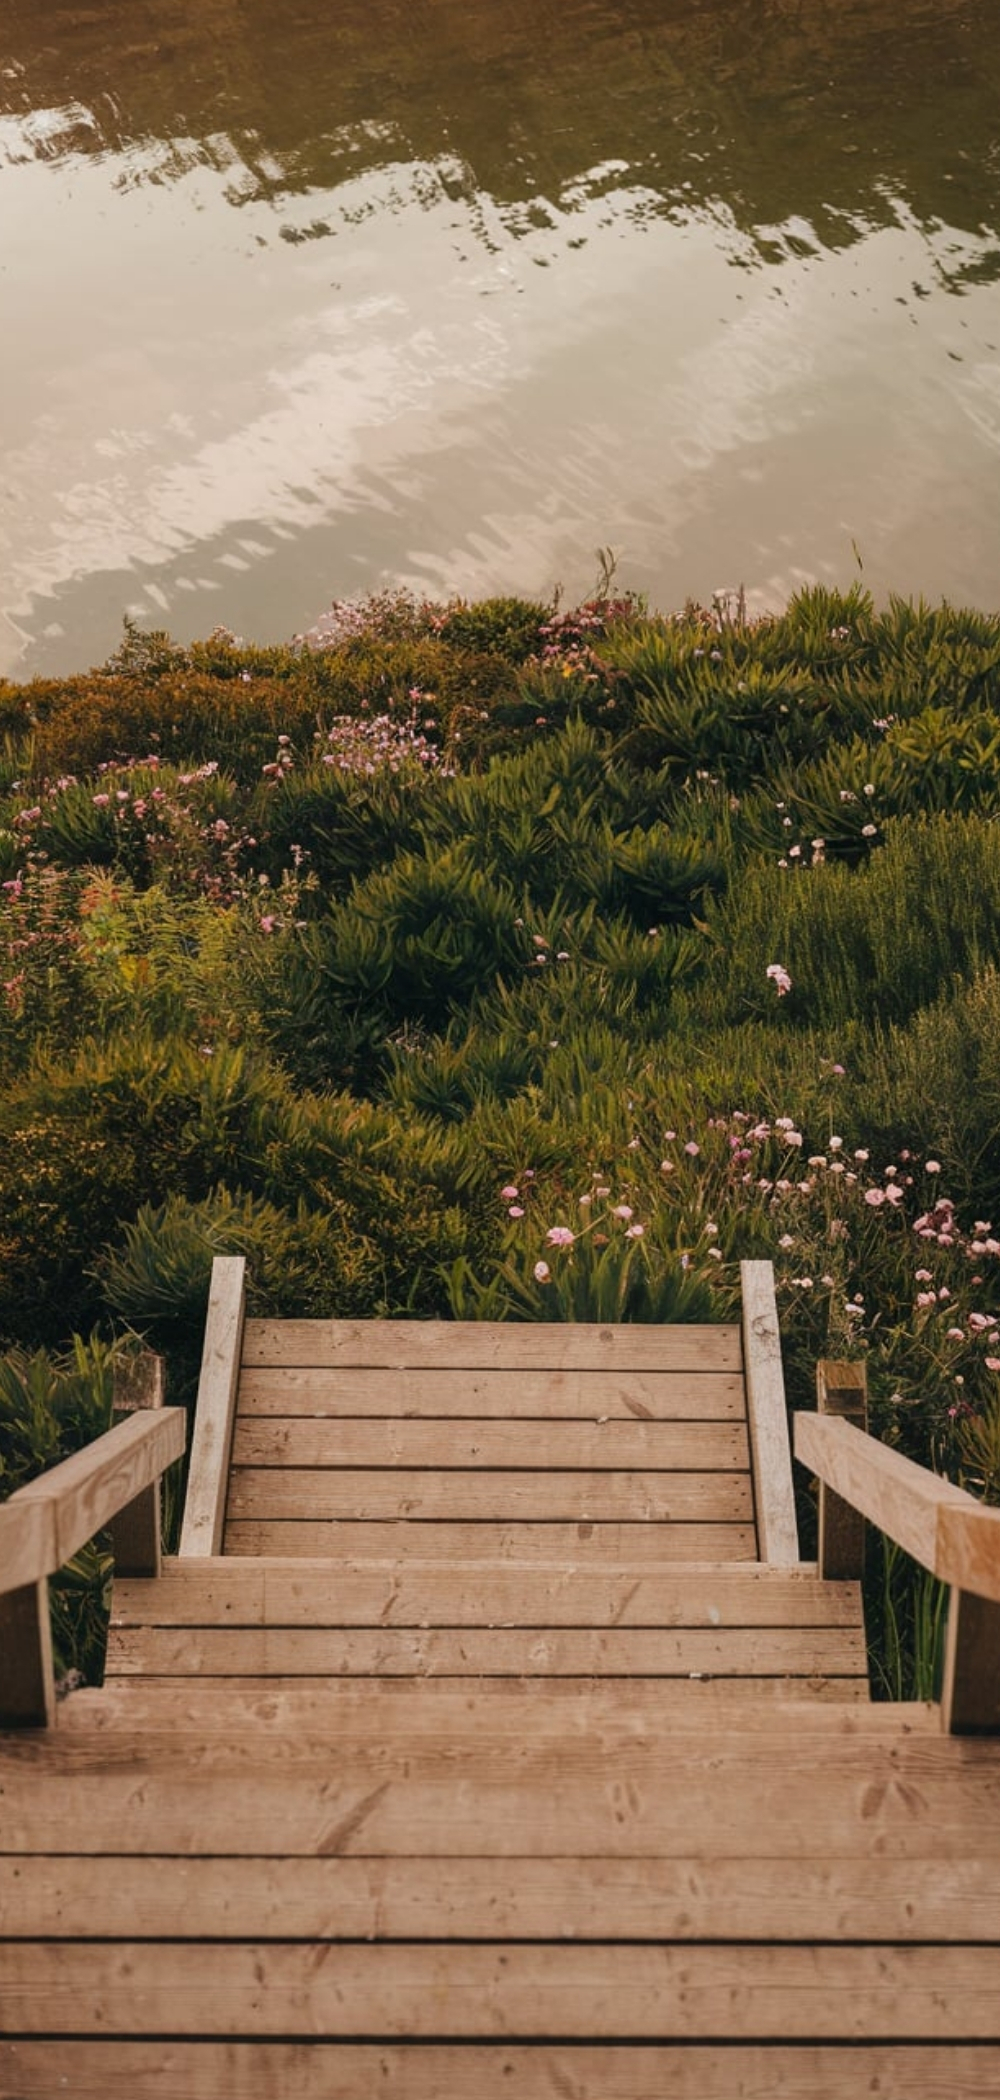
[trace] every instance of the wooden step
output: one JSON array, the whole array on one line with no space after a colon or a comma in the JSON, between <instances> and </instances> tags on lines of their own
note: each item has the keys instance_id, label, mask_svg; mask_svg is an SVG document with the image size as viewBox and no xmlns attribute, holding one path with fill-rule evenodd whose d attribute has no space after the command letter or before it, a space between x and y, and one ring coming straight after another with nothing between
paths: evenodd
<instances>
[{"instance_id":1,"label":"wooden step","mask_svg":"<svg viewBox=\"0 0 1000 2100\"><path fill-rule=\"evenodd\" d=\"M301 1469L290 1465L279 1468L234 1468L230 1475L226 1519L318 1518L525 1521L753 1522L753 1503L749 1474L729 1471L436 1470L393 1468Z\"/></svg>"},{"instance_id":2,"label":"wooden step","mask_svg":"<svg viewBox=\"0 0 1000 2100\"><path fill-rule=\"evenodd\" d=\"M64 1942L39 1940L10 1943L4 1954L4 2016L8 2034L103 2035L110 2027L129 2034L285 2036L305 2028L313 2037L542 2038L566 2034L587 2038L667 2040L1000 2040L1000 1949L994 1946L659 1945L355 1944L219 1943L207 1961L204 1947L175 1942Z\"/></svg>"},{"instance_id":3,"label":"wooden step","mask_svg":"<svg viewBox=\"0 0 1000 2100\"><path fill-rule=\"evenodd\" d=\"M736 1325L642 1325L412 1321L246 1320L241 1361L244 1367L456 1369L623 1371L739 1372L743 1369L740 1330Z\"/></svg>"},{"instance_id":4,"label":"wooden step","mask_svg":"<svg viewBox=\"0 0 1000 2100\"><path fill-rule=\"evenodd\" d=\"M458 1469L527 1470L532 1473L617 1471L698 1472L749 1470L749 1449L746 1425L737 1421L640 1421L616 1418L597 1422L470 1419L440 1421L400 1419L374 1420L265 1417L237 1421L232 1454L233 1467L342 1468L406 1468L453 1472Z\"/></svg>"},{"instance_id":5,"label":"wooden step","mask_svg":"<svg viewBox=\"0 0 1000 2100\"><path fill-rule=\"evenodd\" d=\"M187 1858L152 1854L141 1857L0 1856L0 1912L6 1933L17 1938L120 1938L125 1919L132 1939L229 1940L518 1940L771 1942L777 1940L976 1943L997 1934L997 1858L952 1860L946 1877L937 1858L882 1859L802 1857L791 1871L787 1860L698 1858L551 1859Z\"/></svg>"},{"instance_id":6,"label":"wooden step","mask_svg":"<svg viewBox=\"0 0 1000 2100\"><path fill-rule=\"evenodd\" d=\"M0 2094L3 2100L150 2100L364 2100L377 2094L381 2100L863 2100L995 2100L1000 2088L1000 2048L990 2044L785 2044L590 2045L561 2042L534 2044L400 2044L292 2042L73 2041L0 2041Z\"/></svg>"},{"instance_id":7,"label":"wooden step","mask_svg":"<svg viewBox=\"0 0 1000 2100\"><path fill-rule=\"evenodd\" d=\"M655 1420L743 1421L746 1411L743 1376L725 1371L555 1370L447 1369L420 1370L399 1366L392 1369L242 1369L237 1404L241 1417L385 1418L606 1421Z\"/></svg>"},{"instance_id":8,"label":"wooden step","mask_svg":"<svg viewBox=\"0 0 1000 2100\"><path fill-rule=\"evenodd\" d=\"M851 1582L820 1582L813 1564L795 1568L667 1564L592 1568L572 1562L550 1564L408 1561L256 1560L221 1558L166 1561L159 1579L115 1581L111 1624L116 1628L143 1626L405 1626L656 1627L661 1628L860 1627L862 1616L860 1586Z\"/></svg>"},{"instance_id":9,"label":"wooden step","mask_svg":"<svg viewBox=\"0 0 1000 2100\"><path fill-rule=\"evenodd\" d=\"M754 1560L757 1538L752 1521L650 1523L594 1520L506 1522L483 1520L408 1521L397 1516L378 1520L273 1518L238 1519L230 1509L225 1531L225 1553L236 1556L400 1560L411 1556L422 1560L561 1561L613 1566L674 1560L726 1562Z\"/></svg>"},{"instance_id":10,"label":"wooden step","mask_svg":"<svg viewBox=\"0 0 1000 2100\"><path fill-rule=\"evenodd\" d=\"M867 1681L867 1655L862 1627L613 1628L529 1626L520 1628L465 1626L422 1629L418 1627L197 1626L183 1625L113 1627L108 1644L106 1675L241 1676L423 1675L534 1677L562 1676L673 1677L711 1676L852 1678Z\"/></svg>"},{"instance_id":11,"label":"wooden step","mask_svg":"<svg viewBox=\"0 0 1000 2100\"><path fill-rule=\"evenodd\" d=\"M709 1744L693 1733L608 1744L479 1736L340 1740L273 1729L236 1738L176 1730L170 1735L70 1732L1 1741L2 1847L7 1853L158 1853L284 1856L623 1858L922 1859L1000 1861L996 1754L992 1743L930 1736L832 1735L821 1743L792 1731L749 1733L719 1716Z\"/></svg>"}]
</instances>

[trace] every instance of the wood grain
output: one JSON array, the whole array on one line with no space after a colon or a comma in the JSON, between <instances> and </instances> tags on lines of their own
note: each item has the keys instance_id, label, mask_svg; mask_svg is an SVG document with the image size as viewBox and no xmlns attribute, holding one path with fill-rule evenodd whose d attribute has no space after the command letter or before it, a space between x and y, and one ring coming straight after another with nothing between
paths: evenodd
<instances>
[{"instance_id":1,"label":"wood grain","mask_svg":"<svg viewBox=\"0 0 1000 2100\"><path fill-rule=\"evenodd\" d=\"M817 1582L814 1566L795 1570L706 1566L587 1568L572 1562L547 1565L483 1562L344 1562L288 1560L258 1564L223 1558L200 1562L168 1561L157 1584L117 1578L112 1601L112 1625L243 1626L527 1625L532 1626L859 1626L861 1603L857 1584Z\"/></svg>"},{"instance_id":2,"label":"wood grain","mask_svg":"<svg viewBox=\"0 0 1000 2100\"><path fill-rule=\"evenodd\" d=\"M940 1579L980 1597L1000 1603L1000 1510L994 1510L843 1420L800 1412L795 1417L795 1454L831 1488Z\"/></svg>"},{"instance_id":3,"label":"wood grain","mask_svg":"<svg viewBox=\"0 0 1000 2100\"><path fill-rule=\"evenodd\" d=\"M609 1565L708 1560L726 1564L755 1560L756 1538L751 1522L700 1523L692 1520L657 1523L581 1520L557 1522L431 1521L272 1518L238 1519L230 1515L225 1534L225 1552L235 1557L274 1556L397 1559L485 1559L543 1563L572 1559L581 1565Z\"/></svg>"},{"instance_id":4,"label":"wood grain","mask_svg":"<svg viewBox=\"0 0 1000 2100\"><path fill-rule=\"evenodd\" d=\"M644 1627L612 1630L544 1625L510 1630L498 1627L382 1628L140 1627L112 1628L107 1650L106 1675L237 1676L418 1675L545 1677L558 1676L811 1676L868 1678L864 1635L859 1627L809 1628L735 1628L683 1630Z\"/></svg>"},{"instance_id":5,"label":"wood grain","mask_svg":"<svg viewBox=\"0 0 1000 2100\"><path fill-rule=\"evenodd\" d=\"M537 1473L564 1470L749 1471L747 1429L739 1423L715 1422L609 1420L604 1423L473 1420L329 1420L269 1418L237 1421L232 1452L233 1467L346 1468L521 1469Z\"/></svg>"},{"instance_id":6,"label":"wood grain","mask_svg":"<svg viewBox=\"0 0 1000 2100\"><path fill-rule=\"evenodd\" d=\"M201 1948L181 1943L23 1941L5 1952L5 2017L9 2032L100 2035L112 2022L127 2033L284 2036L297 2029L315 2036L540 2037L571 2033L581 2037L761 2039L1000 2039L1000 1949L992 1947L668 1946L370 1945L326 1943L320 1962L313 1947L262 1942L216 1945L208 1963Z\"/></svg>"},{"instance_id":7,"label":"wood grain","mask_svg":"<svg viewBox=\"0 0 1000 2100\"><path fill-rule=\"evenodd\" d=\"M748 1418L752 1456L756 1523L761 1560L780 1565L795 1565L799 1553L790 1443L772 1265L764 1261L742 1261L741 1266L743 1337Z\"/></svg>"},{"instance_id":8,"label":"wood grain","mask_svg":"<svg viewBox=\"0 0 1000 2100\"><path fill-rule=\"evenodd\" d=\"M731 1325L681 1326L411 1321L358 1322L313 1320L259 1321L246 1321L242 1361L247 1367L469 1369L502 1368L508 1370L741 1371L742 1359L739 1329Z\"/></svg>"},{"instance_id":9,"label":"wood grain","mask_svg":"<svg viewBox=\"0 0 1000 2100\"><path fill-rule=\"evenodd\" d=\"M401 1366L391 1369L242 1369L237 1403L241 1417L287 1416L521 1419L745 1420L743 1376L724 1372L590 1370L414 1369Z\"/></svg>"},{"instance_id":10,"label":"wood grain","mask_svg":"<svg viewBox=\"0 0 1000 2100\"><path fill-rule=\"evenodd\" d=\"M991 2045L921 2044L779 2045L505 2043L468 2044L316 2042L195 2043L165 2039L155 2043L75 2040L0 2042L0 2094L3 2100L53 2100L54 2094L72 2094L72 2100L236 2100L357 2100L376 2093L388 2100L593 2100L854 2100L867 2093L881 2100L995 2100L1000 2087L1000 2048Z\"/></svg>"},{"instance_id":11,"label":"wood grain","mask_svg":"<svg viewBox=\"0 0 1000 2100\"><path fill-rule=\"evenodd\" d=\"M466 1470L351 1469L325 1471L287 1467L279 1469L234 1468L230 1476L228 1520L288 1518L418 1519L541 1521L750 1522L753 1514L749 1476L740 1473Z\"/></svg>"}]
</instances>

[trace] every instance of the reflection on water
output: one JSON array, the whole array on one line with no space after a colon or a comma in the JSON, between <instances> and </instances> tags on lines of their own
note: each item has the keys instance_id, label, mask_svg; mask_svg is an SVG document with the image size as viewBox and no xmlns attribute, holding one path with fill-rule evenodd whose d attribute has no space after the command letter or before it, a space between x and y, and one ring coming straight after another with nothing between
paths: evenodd
<instances>
[{"instance_id":1,"label":"reflection on water","mask_svg":"<svg viewBox=\"0 0 1000 2100\"><path fill-rule=\"evenodd\" d=\"M997 603L994 522L1000 473L1000 49L992 0L840 1L736 0L364 0L128 0L8 0L9 35L0 53L0 264L4 311L0 408L0 668L62 668L108 654L127 608L190 636L221 620L258 636L305 626L331 598L398 578L437 592L588 587L598 541L620 548L622 576L664 604L741 579L760 600L780 598L806 574L848 581L859 549L871 584Z\"/></svg>"}]
</instances>

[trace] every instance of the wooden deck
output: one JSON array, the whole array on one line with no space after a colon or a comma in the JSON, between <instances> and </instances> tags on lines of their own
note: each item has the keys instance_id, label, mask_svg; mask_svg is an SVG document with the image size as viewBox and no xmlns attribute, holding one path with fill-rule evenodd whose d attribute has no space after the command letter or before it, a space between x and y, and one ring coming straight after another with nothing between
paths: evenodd
<instances>
[{"instance_id":1,"label":"wooden deck","mask_svg":"<svg viewBox=\"0 0 1000 2100\"><path fill-rule=\"evenodd\" d=\"M944 1735L937 1709L869 1703L858 1583L825 1580L795 1557L791 1477L766 1278L754 1264L741 1330L247 1322L223 1274L210 1322L182 1553L155 1577L117 1580L106 1686L69 1697L54 1729L8 1731L0 1752L0 2100L500 2100L856 2100L959 2100L1000 2093L1000 1750L995 1740Z\"/></svg>"}]
</instances>

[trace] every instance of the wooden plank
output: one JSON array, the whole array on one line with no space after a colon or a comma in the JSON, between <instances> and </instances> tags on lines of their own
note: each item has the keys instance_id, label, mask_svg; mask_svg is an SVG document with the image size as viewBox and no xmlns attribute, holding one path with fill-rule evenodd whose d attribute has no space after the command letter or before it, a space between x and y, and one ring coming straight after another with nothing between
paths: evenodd
<instances>
[{"instance_id":1,"label":"wooden plank","mask_svg":"<svg viewBox=\"0 0 1000 2100\"><path fill-rule=\"evenodd\" d=\"M602 1423L471 1420L332 1420L268 1418L237 1421L232 1450L233 1467L337 1468L486 1469L664 1471L696 1470L702 1473L750 1469L748 1439L744 1424L723 1422L646 1422L615 1420Z\"/></svg>"},{"instance_id":2,"label":"wooden plank","mask_svg":"<svg viewBox=\"0 0 1000 2100\"><path fill-rule=\"evenodd\" d=\"M853 1507L820 1482L818 1514L818 1561L824 1579L860 1579L864 1570L865 1540L865 1520ZM867 1372L864 1362L820 1360L816 1372L817 1414L850 1421L858 1429L867 1430Z\"/></svg>"},{"instance_id":3,"label":"wooden plank","mask_svg":"<svg viewBox=\"0 0 1000 2100\"><path fill-rule=\"evenodd\" d=\"M365 1521L310 1519L234 1519L231 1510L225 1533L226 1555L398 1559L488 1559L543 1563L572 1558L580 1564L613 1565L673 1560L752 1561L756 1554L756 1535L751 1522L594 1522L591 1518L574 1522Z\"/></svg>"},{"instance_id":4,"label":"wooden plank","mask_svg":"<svg viewBox=\"0 0 1000 2100\"><path fill-rule=\"evenodd\" d=\"M278 1416L527 1419L745 1420L746 1407L742 1375L723 1372L569 1370L377 1369L308 1370L289 1368L241 1370L237 1408L242 1417Z\"/></svg>"},{"instance_id":5,"label":"wooden plank","mask_svg":"<svg viewBox=\"0 0 1000 2100\"><path fill-rule=\"evenodd\" d=\"M170 1408L135 1414L18 1491L0 1509L0 1540L4 1539L4 1588L13 1588L38 1581L55 1572L116 1513L152 1482L184 1451L186 1420L184 1409ZM24 1521L24 1509L42 1511L39 1520Z\"/></svg>"},{"instance_id":6,"label":"wooden plank","mask_svg":"<svg viewBox=\"0 0 1000 2100\"><path fill-rule=\"evenodd\" d=\"M247 1320L242 1359L247 1367L349 1368L482 1369L660 1371L740 1371L742 1364L739 1328L722 1325L634 1325L412 1321Z\"/></svg>"},{"instance_id":7,"label":"wooden plank","mask_svg":"<svg viewBox=\"0 0 1000 2100\"><path fill-rule=\"evenodd\" d=\"M312 2036L456 2037L551 2036L718 2039L1000 2039L1000 1949L993 1947L670 1946L325 1944L321 1963L311 1945L218 1943L207 1962L203 1948L182 1943L102 1942L95 1945L35 1940L9 1945L5 1952L5 2020L12 2033L105 2035L110 2025L127 2034L284 2036L304 2029Z\"/></svg>"},{"instance_id":8,"label":"wooden plank","mask_svg":"<svg viewBox=\"0 0 1000 2100\"><path fill-rule=\"evenodd\" d=\"M694 2044L453 2043L189 2042L163 2039L153 2049L147 2041L0 2041L0 2092L5 2100L53 2100L54 2094L70 2094L73 2100L221 2100L356 2100L377 2093L386 2100L606 2100L853 2100L866 2093L882 2100L995 2100L1000 2087L1000 2049L989 2044L709 2045Z\"/></svg>"},{"instance_id":9,"label":"wooden plank","mask_svg":"<svg viewBox=\"0 0 1000 2100\"><path fill-rule=\"evenodd\" d=\"M1000 1510L988 1508L967 1493L843 1421L800 1412L795 1417L795 1454L820 1478L938 1578L994 1602L1000 1602Z\"/></svg>"},{"instance_id":10,"label":"wooden plank","mask_svg":"<svg viewBox=\"0 0 1000 2100\"><path fill-rule=\"evenodd\" d=\"M153 1626L111 1629L105 1674L256 1676L386 1675L629 1676L867 1676L866 1648L861 1627L700 1629L539 1627L346 1628Z\"/></svg>"},{"instance_id":11,"label":"wooden plank","mask_svg":"<svg viewBox=\"0 0 1000 2100\"><path fill-rule=\"evenodd\" d=\"M942 1694L942 1724L948 1733L1000 1733L1000 1606L954 1587L950 1593Z\"/></svg>"},{"instance_id":12,"label":"wooden plank","mask_svg":"<svg viewBox=\"0 0 1000 2100\"><path fill-rule=\"evenodd\" d=\"M615 1680L570 1678L526 1681L503 1679L302 1679L274 1677L218 1680L115 1678L98 1691L79 1689L60 1709L60 1741L77 1732L97 1741L135 1733L162 1735L171 1728L208 1737L272 1730L324 1737L332 1742L400 1739L475 1740L486 1730L497 1740L572 1741L584 1736L597 1746L655 1735L667 1757L678 1735L704 1736L720 1725L786 1738L791 1727L800 1741L810 1734L905 1740L915 1733L941 1735L938 1706L914 1702L895 1707L868 1702L867 1687L859 1683L860 1698L851 1697L852 1679L635 1679L625 1702Z\"/></svg>"},{"instance_id":13,"label":"wooden plank","mask_svg":"<svg viewBox=\"0 0 1000 2100\"><path fill-rule=\"evenodd\" d=\"M762 1261L741 1261L743 1344L757 1530L761 1560L778 1565L792 1565L798 1561L799 1553L788 1423L772 1265Z\"/></svg>"},{"instance_id":14,"label":"wooden plank","mask_svg":"<svg viewBox=\"0 0 1000 2100\"><path fill-rule=\"evenodd\" d=\"M132 1576L154 1577L159 1573L162 1546L161 1529L161 1488L159 1478L141 1490L138 1496L115 1514L110 1523L111 1544L116 1571ZM112 1422L117 1422L141 1411L163 1407L166 1397L166 1364L162 1357L145 1349L116 1370L114 1377Z\"/></svg>"},{"instance_id":15,"label":"wooden plank","mask_svg":"<svg viewBox=\"0 0 1000 2100\"><path fill-rule=\"evenodd\" d=\"M47 1579L7 1591L0 1596L0 1728L45 1728L55 1720L55 1697Z\"/></svg>"},{"instance_id":16,"label":"wooden plank","mask_svg":"<svg viewBox=\"0 0 1000 2100\"><path fill-rule=\"evenodd\" d=\"M572 1562L550 1565L481 1562L247 1562L226 1558L194 1563L168 1560L157 1584L116 1579L112 1603L112 1625L247 1626L511 1625L550 1626L862 1626L861 1594L857 1583L820 1584L811 1565L792 1570L709 1566L588 1568Z\"/></svg>"},{"instance_id":17,"label":"wooden plank","mask_svg":"<svg viewBox=\"0 0 1000 2100\"><path fill-rule=\"evenodd\" d=\"M737 1709L716 1717L709 1755L697 1731L594 1746L589 1740L466 1739L308 1740L273 1735L260 1747L214 1735L51 1735L8 1737L0 1750L4 1803L2 1850L13 1855L43 1852L255 1856L686 1858L860 1859L1000 1861L996 1755L989 1741L919 1733L904 1741L832 1731L822 1747L823 1789L815 1784L815 1734L795 1738L794 1727L746 1731Z\"/></svg>"},{"instance_id":18,"label":"wooden plank","mask_svg":"<svg viewBox=\"0 0 1000 2100\"><path fill-rule=\"evenodd\" d=\"M245 1319L245 1261L243 1257L215 1257L213 1265L187 1487L179 1551L184 1557L216 1554L221 1551L231 1444Z\"/></svg>"},{"instance_id":19,"label":"wooden plank","mask_svg":"<svg viewBox=\"0 0 1000 2100\"><path fill-rule=\"evenodd\" d=\"M131 1937L145 1939L466 1939L760 1941L799 1939L958 1943L996 1940L1000 1929L996 1860L955 1860L944 1875L940 1859L875 1860L802 1858L790 1876L788 1862L765 1859L507 1859L232 1858L186 1859L160 1855L144 1858L0 1857L0 1911L8 1937L116 1939L126 1919Z\"/></svg>"},{"instance_id":20,"label":"wooden plank","mask_svg":"<svg viewBox=\"0 0 1000 2100\"><path fill-rule=\"evenodd\" d=\"M429 1472L400 1469L324 1471L289 1468L279 1469L234 1468L230 1477L229 1519L311 1518L410 1518L438 1520L593 1520L749 1522L752 1512L749 1476L737 1473L588 1472L472 1471Z\"/></svg>"}]
</instances>

